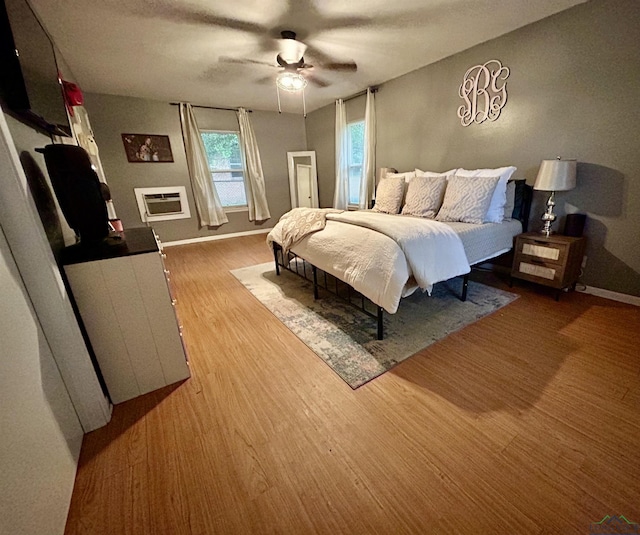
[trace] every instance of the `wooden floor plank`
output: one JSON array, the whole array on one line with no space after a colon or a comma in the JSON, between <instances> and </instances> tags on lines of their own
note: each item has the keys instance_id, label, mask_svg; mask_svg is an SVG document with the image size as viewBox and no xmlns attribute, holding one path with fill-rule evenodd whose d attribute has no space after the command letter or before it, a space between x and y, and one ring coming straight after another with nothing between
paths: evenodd
<instances>
[{"instance_id":1,"label":"wooden floor plank","mask_svg":"<svg viewBox=\"0 0 640 535\"><path fill-rule=\"evenodd\" d=\"M85 436L66 534L169 534L200 535L220 533L395 533L589 533L590 523L616 513L640 523L640 309L581 293L563 294L559 302L533 285L520 284L512 290L521 297L499 311L426 348L382 376L354 391L247 291L228 270L272 260L262 235L165 248L192 373L191 379L116 406L111 424ZM506 281L496 274L476 273L473 278L509 291Z\"/></svg>"}]
</instances>

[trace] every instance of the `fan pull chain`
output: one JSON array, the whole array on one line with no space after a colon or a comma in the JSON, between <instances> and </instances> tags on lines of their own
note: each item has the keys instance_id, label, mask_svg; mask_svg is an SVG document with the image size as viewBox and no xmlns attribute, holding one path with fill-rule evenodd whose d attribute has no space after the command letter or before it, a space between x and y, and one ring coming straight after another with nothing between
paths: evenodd
<instances>
[{"instance_id":1,"label":"fan pull chain","mask_svg":"<svg viewBox=\"0 0 640 535\"><path fill-rule=\"evenodd\" d=\"M303 117L306 118L307 116L306 110L305 91L303 86L302 91L303 110Z\"/></svg>"},{"instance_id":2,"label":"fan pull chain","mask_svg":"<svg viewBox=\"0 0 640 535\"><path fill-rule=\"evenodd\" d=\"M277 84L276 85L277 94L278 108L278 113L280 114L282 113L281 108L281 103L280 99L279 88Z\"/></svg>"}]
</instances>

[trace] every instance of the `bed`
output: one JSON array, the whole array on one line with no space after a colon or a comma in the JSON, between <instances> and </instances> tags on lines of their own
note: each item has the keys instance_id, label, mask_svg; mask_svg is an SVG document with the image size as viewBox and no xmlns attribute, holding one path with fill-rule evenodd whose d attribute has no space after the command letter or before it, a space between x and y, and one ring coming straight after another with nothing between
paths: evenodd
<instances>
[{"instance_id":1,"label":"bed","mask_svg":"<svg viewBox=\"0 0 640 535\"><path fill-rule=\"evenodd\" d=\"M417 170L412 174L389 173L379 181L374 210L344 211L329 209L295 209L284 215L266 239L273 251L276 273L285 268L311 281L316 300L322 288L339 296L377 320L377 339L383 339L383 312L394 314L403 298L420 289L430 293L433 284L458 277L462 278L460 298L466 300L468 275L472 267L508 252L513 246L513 237L526 230L532 189L522 180L510 180L515 167L490 170L453 170L447 173L427 173ZM482 197L480 207L475 206L476 198ZM487 180L477 174L492 175Z\"/></svg>"}]
</instances>

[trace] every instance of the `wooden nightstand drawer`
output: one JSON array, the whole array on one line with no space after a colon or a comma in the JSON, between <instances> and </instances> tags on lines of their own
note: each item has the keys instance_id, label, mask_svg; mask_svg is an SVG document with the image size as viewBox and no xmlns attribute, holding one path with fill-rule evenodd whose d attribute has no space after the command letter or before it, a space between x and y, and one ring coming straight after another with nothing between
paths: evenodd
<instances>
[{"instance_id":1,"label":"wooden nightstand drawer","mask_svg":"<svg viewBox=\"0 0 640 535\"><path fill-rule=\"evenodd\" d=\"M563 265L552 262L543 262L534 257L520 254L514 260L512 276L538 283L555 287L559 287L562 281L563 269Z\"/></svg>"},{"instance_id":2,"label":"wooden nightstand drawer","mask_svg":"<svg viewBox=\"0 0 640 535\"><path fill-rule=\"evenodd\" d=\"M521 254L528 257L549 263L564 264L567 254L568 245L563 243L555 244L551 244L532 239L524 239L519 241L519 247L515 254Z\"/></svg>"}]
</instances>

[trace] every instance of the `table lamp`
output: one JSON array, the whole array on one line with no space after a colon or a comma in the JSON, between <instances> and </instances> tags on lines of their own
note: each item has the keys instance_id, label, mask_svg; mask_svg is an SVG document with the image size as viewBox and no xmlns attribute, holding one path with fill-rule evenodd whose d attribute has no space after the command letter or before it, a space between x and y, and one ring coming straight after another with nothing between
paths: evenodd
<instances>
[{"instance_id":1,"label":"table lamp","mask_svg":"<svg viewBox=\"0 0 640 535\"><path fill-rule=\"evenodd\" d=\"M541 218L544 223L541 233L548 236L554 232L551 227L556 218L553 209L555 205L554 196L556 191L566 191L575 188L576 184L576 171L577 163L575 159L562 159L559 157L554 160L542 160L534 186L534 190L547 191L551 192L546 204L546 210Z\"/></svg>"}]
</instances>

